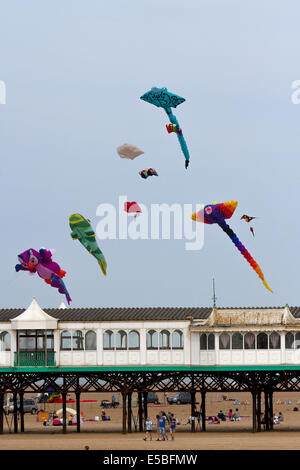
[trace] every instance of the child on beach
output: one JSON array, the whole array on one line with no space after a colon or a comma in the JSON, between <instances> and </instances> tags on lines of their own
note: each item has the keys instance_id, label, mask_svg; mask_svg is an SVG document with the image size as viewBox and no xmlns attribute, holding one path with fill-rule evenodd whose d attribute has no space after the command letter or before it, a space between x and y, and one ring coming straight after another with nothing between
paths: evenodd
<instances>
[{"instance_id":1,"label":"child on beach","mask_svg":"<svg viewBox=\"0 0 300 470\"><path fill-rule=\"evenodd\" d=\"M176 418L175 419L173 412L170 416L170 430L171 440L173 441L175 440L174 437L175 432L176 428L177 421Z\"/></svg>"},{"instance_id":2,"label":"child on beach","mask_svg":"<svg viewBox=\"0 0 300 470\"><path fill-rule=\"evenodd\" d=\"M144 438L144 441L146 441L148 436L150 439L151 442L152 440L152 436L151 434L152 430L152 426L153 424L151 420L147 417L145 422L146 434Z\"/></svg>"}]
</instances>

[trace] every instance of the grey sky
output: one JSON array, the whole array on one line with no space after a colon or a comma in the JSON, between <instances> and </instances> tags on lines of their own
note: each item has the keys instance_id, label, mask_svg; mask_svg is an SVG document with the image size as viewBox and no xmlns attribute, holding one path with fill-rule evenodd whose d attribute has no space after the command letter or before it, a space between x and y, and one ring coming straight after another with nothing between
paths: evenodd
<instances>
[{"instance_id":1,"label":"grey sky","mask_svg":"<svg viewBox=\"0 0 300 470\"><path fill-rule=\"evenodd\" d=\"M291 103L291 83L300 78L299 61L299 2L270 0L245 2L224 0L154 0L106 1L26 0L26 2L0 1L0 76L7 88L6 105L0 105L1 199L1 232L2 256L0 268L1 307L26 307L34 295L42 306L56 307L64 297L36 276L14 272L17 254L31 247L37 249L43 246L56 249L55 259L67 273L65 280L75 307L88 306L211 306L212 278L216 279L218 306L299 305L299 172L300 106ZM108 262L108 274L105 279L96 262L70 235L68 216L76 211L91 219L94 229L97 225L96 208L102 202L117 204L119 194L142 203L207 203L238 199L239 205L229 224L259 264L275 294L268 292L225 234L216 226L205 227L205 247L199 252L187 252L181 240L106 240L99 243ZM191 164L187 171L175 134L168 135L165 126L168 122L163 111L140 100L140 96L153 86L164 86L187 100L174 111L183 129L191 157ZM136 144L146 153L134 161L120 160L115 148L125 142ZM247 224L239 219L243 213L259 217L253 225L256 237L252 237ZM138 176L138 171L153 166L160 175L145 181Z\"/></svg>"}]
</instances>

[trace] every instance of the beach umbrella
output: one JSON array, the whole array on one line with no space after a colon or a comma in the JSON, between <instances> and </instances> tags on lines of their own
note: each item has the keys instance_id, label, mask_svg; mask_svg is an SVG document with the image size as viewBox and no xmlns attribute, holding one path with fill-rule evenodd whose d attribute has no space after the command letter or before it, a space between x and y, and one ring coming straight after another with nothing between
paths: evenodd
<instances>
[{"instance_id":1,"label":"beach umbrella","mask_svg":"<svg viewBox=\"0 0 300 470\"><path fill-rule=\"evenodd\" d=\"M74 415L75 413L76 415L76 410L75 410L71 408L66 408L66 412L67 412ZM63 409L61 409L56 412L57 414L58 415L63 413Z\"/></svg>"}]
</instances>

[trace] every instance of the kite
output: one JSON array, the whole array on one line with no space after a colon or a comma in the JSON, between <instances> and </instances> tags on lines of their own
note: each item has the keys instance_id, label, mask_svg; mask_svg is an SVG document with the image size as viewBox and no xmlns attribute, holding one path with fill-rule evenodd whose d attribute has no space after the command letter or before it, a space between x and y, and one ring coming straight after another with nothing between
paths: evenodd
<instances>
[{"instance_id":1,"label":"kite","mask_svg":"<svg viewBox=\"0 0 300 470\"><path fill-rule=\"evenodd\" d=\"M124 205L124 211L128 213L135 213L134 218L136 218L137 214L137 213L141 213L142 211L139 205L134 201L135 202L125 202Z\"/></svg>"},{"instance_id":2,"label":"kite","mask_svg":"<svg viewBox=\"0 0 300 470\"><path fill-rule=\"evenodd\" d=\"M251 217L247 215L244 215L240 218L242 219L246 220L244 221L248 223L252 220L256 218L257 217Z\"/></svg>"},{"instance_id":3,"label":"kite","mask_svg":"<svg viewBox=\"0 0 300 470\"><path fill-rule=\"evenodd\" d=\"M16 272L21 271L29 271L30 274L33 274L37 272L40 277L44 279L46 283L51 285L53 287L58 288L59 293L65 294L68 305L71 300L70 296L62 279L65 275L66 271L62 270L58 264L52 260L53 251L42 248L38 251L31 248L18 255L18 259L21 264L17 264L15 267Z\"/></svg>"},{"instance_id":4,"label":"kite","mask_svg":"<svg viewBox=\"0 0 300 470\"><path fill-rule=\"evenodd\" d=\"M241 220L243 219L246 220L244 221L248 223L252 220L256 218L257 217L251 217L247 215L244 214L241 218ZM253 227L250 227L250 230L254 238L254 232Z\"/></svg>"},{"instance_id":5,"label":"kite","mask_svg":"<svg viewBox=\"0 0 300 470\"><path fill-rule=\"evenodd\" d=\"M161 88L153 87L152 89L144 94L139 98L154 105L158 107L162 107L168 115L171 124L167 125L167 129L168 133L175 132L179 141L183 154L185 158L185 168L187 168L189 164L189 152L181 129L175 115L173 114L171 109L172 107L176 108L177 106L185 101L185 99L179 96L174 94L167 91L167 88Z\"/></svg>"},{"instance_id":6,"label":"kite","mask_svg":"<svg viewBox=\"0 0 300 470\"><path fill-rule=\"evenodd\" d=\"M212 224L217 223L222 229L230 238L237 248L249 263L254 270L258 275L262 281L265 287L273 293L272 289L268 285L264 277L263 273L261 269L257 263L243 245L240 241L236 235L225 221L225 219L230 218L233 214L237 206L238 202L233 200L228 202L216 204L216 203L204 206L199 212L195 213L191 216L192 220L202 222L208 224Z\"/></svg>"},{"instance_id":7,"label":"kite","mask_svg":"<svg viewBox=\"0 0 300 470\"><path fill-rule=\"evenodd\" d=\"M126 143L121 146L117 148L117 152L121 158L131 159L132 160L141 155L145 153L137 147L136 147L133 145Z\"/></svg>"},{"instance_id":8,"label":"kite","mask_svg":"<svg viewBox=\"0 0 300 470\"><path fill-rule=\"evenodd\" d=\"M97 260L104 275L106 275L107 264L104 256L97 243L95 239L96 235L91 226L90 221L79 214L72 214L69 218L69 223L71 230L71 236L73 240L78 240Z\"/></svg>"},{"instance_id":9,"label":"kite","mask_svg":"<svg viewBox=\"0 0 300 470\"><path fill-rule=\"evenodd\" d=\"M147 170L141 170L143 171L139 172L140 175L143 179L147 179L149 175L150 176L154 176L152 175L158 176L158 174L155 169L150 168Z\"/></svg>"}]
</instances>

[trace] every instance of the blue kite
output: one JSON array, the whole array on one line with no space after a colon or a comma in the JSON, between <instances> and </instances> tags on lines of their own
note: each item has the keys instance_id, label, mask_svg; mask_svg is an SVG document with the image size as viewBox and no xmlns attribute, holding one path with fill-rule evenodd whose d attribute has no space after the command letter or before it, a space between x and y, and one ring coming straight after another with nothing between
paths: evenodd
<instances>
[{"instance_id":1,"label":"blue kite","mask_svg":"<svg viewBox=\"0 0 300 470\"><path fill-rule=\"evenodd\" d=\"M162 107L167 114L171 123L166 126L168 133L175 132L179 141L181 148L185 158L185 168L187 168L189 164L189 152L181 129L175 115L172 112L171 107L176 108L177 106L185 101L185 99L168 91L167 92L167 88L161 88L153 87L152 89L144 94L139 98L154 105L158 107Z\"/></svg>"}]
</instances>

